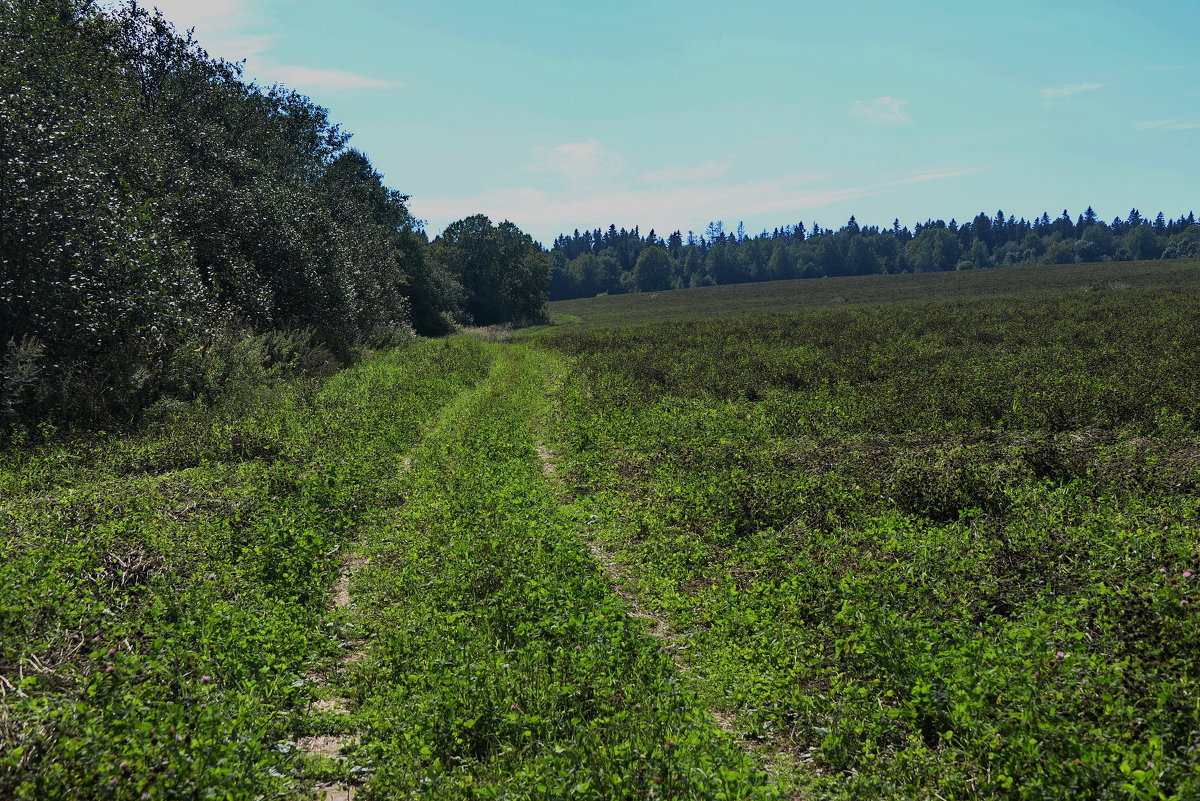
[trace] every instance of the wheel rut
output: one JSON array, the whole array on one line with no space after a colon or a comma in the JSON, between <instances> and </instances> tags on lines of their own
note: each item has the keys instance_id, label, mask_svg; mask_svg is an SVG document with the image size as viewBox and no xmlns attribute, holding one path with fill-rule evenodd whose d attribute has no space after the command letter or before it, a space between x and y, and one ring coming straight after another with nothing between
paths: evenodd
<instances>
[{"instance_id":1,"label":"wheel rut","mask_svg":"<svg viewBox=\"0 0 1200 801\"><path fill-rule=\"evenodd\" d=\"M340 761L346 758L345 751L355 743L357 738L354 734L323 734L302 737L297 740L296 747L314 757ZM352 552L344 559L333 593L331 607L335 610L349 609L354 605L349 586L353 577L369 561L366 557ZM357 788L352 784L340 782L319 782L314 788L314 798L318 801L353 801ZM350 700L342 696L332 695L320 698L311 705L311 710L323 715L344 718L349 722L350 714ZM347 647L340 664L344 668L364 657L363 642L359 640L350 640L345 643Z\"/></svg>"},{"instance_id":2,"label":"wheel rut","mask_svg":"<svg viewBox=\"0 0 1200 801\"><path fill-rule=\"evenodd\" d=\"M347 759L347 750L357 744L359 738L353 728L351 699L332 693L317 699L310 706L310 711L326 719L341 719L349 733L308 735L297 739L296 748L315 758L343 762ZM354 601L351 591L351 583L355 575L370 564L370 557L353 550L343 558L337 581L333 587L330 608L333 613L353 614ZM366 639L359 637L343 639L344 653L333 675L310 674L309 679L315 684L328 687L347 670L366 657ZM314 800L319 801L353 801L360 788L353 783L321 781L314 786ZM405 472L412 468L412 457L404 457L400 462L400 471Z\"/></svg>"},{"instance_id":3,"label":"wheel rut","mask_svg":"<svg viewBox=\"0 0 1200 801\"><path fill-rule=\"evenodd\" d=\"M664 643L663 650L669 653L677 670L685 672L691 669L682 655L687 649L684 638L672 631L666 619L649 611L628 588L630 583L627 568L597 542L584 536L583 541L599 569L608 581L613 592L627 604L626 613L643 624L647 633ZM792 770L804 760L784 743L748 739L742 735L734 715L718 709L708 709L709 715L717 727L732 737L747 752L756 753L769 774L781 765ZM546 479L559 485L561 490L563 484L558 467L558 454L540 440L534 445L539 468ZM554 398L559 382L551 380L546 387L547 397ZM545 434L546 422L541 420L537 426L539 436Z\"/></svg>"}]
</instances>

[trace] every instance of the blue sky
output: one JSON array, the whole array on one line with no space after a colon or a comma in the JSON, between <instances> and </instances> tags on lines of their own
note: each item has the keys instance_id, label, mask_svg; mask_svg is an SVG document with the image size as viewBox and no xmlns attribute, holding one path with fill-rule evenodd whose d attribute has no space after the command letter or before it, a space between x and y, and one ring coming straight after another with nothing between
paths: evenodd
<instances>
[{"instance_id":1,"label":"blue sky","mask_svg":"<svg viewBox=\"0 0 1200 801\"><path fill-rule=\"evenodd\" d=\"M1108 2L907 3L693 2L383 2L379 0L159 0L160 8L182 28L192 27L211 54L247 62L247 75L263 83L283 82L326 106L394 187L412 196L411 207L433 236L452 221L477 212L512 221L548 245L557 233L607 226L702 233L708 220L744 221L749 232L802 221L840 227L852 213L864 225L971 217L982 210L1028 217L1093 208L1107 220L1132 208L1175 217L1200 208L1200 15L1195 0L1150 3Z\"/></svg>"}]
</instances>

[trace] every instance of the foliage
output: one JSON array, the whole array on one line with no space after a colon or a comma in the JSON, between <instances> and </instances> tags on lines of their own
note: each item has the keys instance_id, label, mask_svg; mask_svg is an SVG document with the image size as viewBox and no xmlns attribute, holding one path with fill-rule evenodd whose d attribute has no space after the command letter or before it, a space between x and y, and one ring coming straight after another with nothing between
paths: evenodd
<instances>
[{"instance_id":1,"label":"foliage","mask_svg":"<svg viewBox=\"0 0 1200 801\"><path fill-rule=\"evenodd\" d=\"M1090 208L1073 223L1067 212L1052 221L1047 213L1031 222L998 212L994 218L982 213L969 222L929 220L910 229L895 221L890 228L860 226L853 216L841 229L806 228L803 222L750 237L741 229L730 236L721 223L711 223L704 235L674 233L666 239L614 227L558 236L551 252L555 267L551 287L552 300L593 297L602 294L791 279L980 269L1021 264L1060 264L1196 257L1196 224L1192 213L1167 222L1161 212L1152 224L1133 209L1127 219L1103 223ZM643 286L638 264L642 255L664 247L669 259L667 266L656 266L652 290ZM656 276L669 275L669 286Z\"/></svg>"},{"instance_id":2,"label":"foliage","mask_svg":"<svg viewBox=\"0 0 1200 801\"><path fill-rule=\"evenodd\" d=\"M516 798L770 798L775 794L752 760L716 728L661 648L626 613L579 538L572 518L538 468L533 445L546 385L564 370L557 360L460 338L415 344L368 360L323 382L281 384L268 394L233 399L141 434L8 452L0 466L0 522L10 534L0 546L0 796L15 799L68 798L312 797L312 783L331 774L365 783L363 797ZM338 767L295 748L301 735L354 731L348 762ZM351 549L370 559L350 587L357 605L349 611L328 608L329 587ZM328 715L311 706L332 691L349 699L349 716ZM350 647L363 649L361 660L345 661Z\"/></svg>"},{"instance_id":3,"label":"foliage","mask_svg":"<svg viewBox=\"0 0 1200 801\"><path fill-rule=\"evenodd\" d=\"M364 154L345 147L349 137L311 100L281 86L261 87L243 82L240 65L210 59L190 35L179 35L163 17L133 3L106 11L85 0L1 0L0 5L0 137L5 163L0 175L0 366L0 437L34 431L39 423L101 425L129 423L191 379L171 371L189 349L237 330L252 338L269 332L302 331L346 364L363 348L389 344L412 333L446 334L468 300L470 312L497 322L541 319L548 267L527 237L506 222L488 242L500 250L496 287L472 285L464 300L462 276L430 254L420 222L407 211L407 196L386 187Z\"/></svg>"},{"instance_id":4,"label":"foliage","mask_svg":"<svg viewBox=\"0 0 1200 801\"><path fill-rule=\"evenodd\" d=\"M578 361L554 428L589 535L616 560L641 608L666 620L705 701L732 716L743 736L799 757L798 789L808 798L1185 799L1200 793L1194 768L1200 726L1197 615L1200 420L1195 409L1200 283L1194 266L1148 268L1132 283L1098 279L1047 292L1034 269L1006 292L899 302L825 305L722 319L697 315L678 324L587 328L586 316L608 305L611 322L636 310L636 296L555 305L586 318L539 342ZM915 278L860 280L881 296ZM983 283L942 276L942 286L961 289ZM739 291L711 289L736 310Z\"/></svg>"},{"instance_id":5,"label":"foliage","mask_svg":"<svg viewBox=\"0 0 1200 801\"><path fill-rule=\"evenodd\" d=\"M0 796L13 799L255 797L296 791L293 771L304 766L291 744L308 723L302 713L315 694L309 675L317 658L335 659L341 646L327 613L327 587L338 571L339 553L358 528L398 501L390 486L406 450L453 395L485 375L489 358L477 348L437 343L379 356L323 382L292 381L180 416L131 438L100 436L73 444L7 451L0 467L0 656Z\"/></svg>"},{"instance_id":6,"label":"foliage","mask_svg":"<svg viewBox=\"0 0 1200 801\"><path fill-rule=\"evenodd\" d=\"M369 798L397 798L416 791L439 798L762 798L774 795L750 758L720 734L674 669L668 654L622 608L534 459L535 422L542 414L546 386L562 369L555 359L511 349L498 353L489 378L448 405L413 455L413 468L401 481L404 505L391 519L367 532L364 550L371 560L356 584L365 629L376 633L368 657L356 665L348 688L364 733L355 758L376 769L366 791Z\"/></svg>"},{"instance_id":7,"label":"foliage","mask_svg":"<svg viewBox=\"0 0 1200 801\"><path fill-rule=\"evenodd\" d=\"M508 221L493 225L485 215L474 215L449 225L431 245L431 257L460 281L464 291L463 312L472 323L483 326L509 322L528 323L544 321L550 271L548 257L531 237Z\"/></svg>"}]
</instances>

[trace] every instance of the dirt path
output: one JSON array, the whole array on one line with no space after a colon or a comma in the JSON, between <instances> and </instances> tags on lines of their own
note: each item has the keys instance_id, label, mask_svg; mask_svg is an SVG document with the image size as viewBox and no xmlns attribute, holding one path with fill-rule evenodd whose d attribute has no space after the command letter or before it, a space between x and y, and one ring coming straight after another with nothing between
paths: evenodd
<instances>
[{"instance_id":1,"label":"dirt path","mask_svg":"<svg viewBox=\"0 0 1200 801\"><path fill-rule=\"evenodd\" d=\"M677 653L687 649L676 641L665 619L651 613L641 605L635 595L626 588L628 583L626 569L596 542L584 539L586 546L610 584L612 591L627 603L627 615L644 623L648 634L665 642L665 647L675 658ZM541 471L549 480L558 481L556 454L543 444L535 445ZM732 721L727 715L711 712L713 718L723 730L734 734ZM687 666L676 657L676 668L686 670Z\"/></svg>"},{"instance_id":2,"label":"dirt path","mask_svg":"<svg viewBox=\"0 0 1200 801\"><path fill-rule=\"evenodd\" d=\"M627 615L644 623L648 634L664 642L678 671L688 671L689 667L682 655L687 649L682 637L672 632L666 620L647 610L629 589L628 570L597 543L589 539L584 539L586 546L616 595L627 603ZM778 769L793 770L802 763L809 754L799 754L779 743L751 740L741 736L734 715L711 708L709 714L716 725L731 736L747 751L757 753L769 774ZM535 446L539 467L548 481L563 484L558 472L557 454L540 441ZM538 425L539 430L544 430L545 425Z\"/></svg>"},{"instance_id":3,"label":"dirt path","mask_svg":"<svg viewBox=\"0 0 1200 801\"><path fill-rule=\"evenodd\" d=\"M313 756L336 760L345 760L344 750L356 741L353 734L317 735L297 739L297 748ZM365 557L352 553L345 558L333 594L332 609L348 609L354 604L349 590L352 577L368 562ZM356 791L354 785L338 782L321 782L314 787L314 798L318 801L353 801ZM349 699L339 696L329 696L318 700L312 706L313 711L349 718ZM352 640L347 642L347 651L341 662L344 667L363 658L362 641Z\"/></svg>"},{"instance_id":4,"label":"dirt path","mask_svg":"<svg viewBox=\"0 0 1200 801\"><path fill-rule=\"evenodd\" d=\"M318 758L340 761L346 760L345 751L358 741L355 733L314 735L298 738L296 748ZM344 557L338 579L333 588L331 610L353 610L354 602L350 589L353 577L371 562L369 557L352 550ZM352 729L349 719L351 715L350 699L337 695L329 695L316 700L309 708L325 717L346 718L346 729ZM342 782L319 782L314 789L315 801L353 801L358 789L355 785ZM365 658L366 639L353 638L343 641L345 650L337 670L338 674ZM315 684L329 686L331 676L313 674L309 677ZM406 472L412 468L412 456L400 459L400 473Z\"/></svg>"}]
</instances>

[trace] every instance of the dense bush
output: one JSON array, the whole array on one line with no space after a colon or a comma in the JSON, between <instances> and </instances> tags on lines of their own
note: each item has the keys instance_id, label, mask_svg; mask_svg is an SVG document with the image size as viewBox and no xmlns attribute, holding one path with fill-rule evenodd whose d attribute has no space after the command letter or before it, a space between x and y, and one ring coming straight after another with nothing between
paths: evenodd
<instances>
[{"instance_id":1,"label":"dense bush","mask_svg":"<svg viewBox=\"0 0 1200 801\"><path fill-rule=\"evenodd\" d=\"M0 436L50 419L86 423L125 421L194 379L176 372L186 351L202 350L233 332L308 331L311 343L345 362L364 344L385 344L409 333L444 334L463 313L465 296L454 264L430 257L421 224L407 211L406 196L386 187L364 154L346 148L348 137L310 99L280 86L260 87L243 81L240 65L210 58L190 36L180 36L162 16L131 4L103 12L84 0L0 0L0 226ZM540 316L550 269L537 249L520 263L534 270L527 281L507 287L498 322Z\"/></svg>"}]
</instances>

